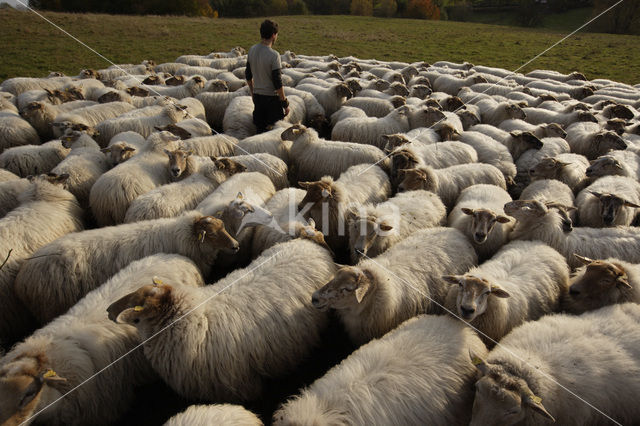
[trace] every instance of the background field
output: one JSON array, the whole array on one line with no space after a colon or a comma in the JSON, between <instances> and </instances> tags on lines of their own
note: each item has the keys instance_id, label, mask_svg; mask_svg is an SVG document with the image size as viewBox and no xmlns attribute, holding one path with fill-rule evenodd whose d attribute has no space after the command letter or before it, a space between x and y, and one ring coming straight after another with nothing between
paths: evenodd
<instances>
[{"instance_id":1,"label":"background field","mask_svg":"<svg viewBox=\"0 0 640 426\"><path fill-rule=\"evenodd\" d=\"M438 60L464 61L514 70L569 33L551 29L538 29L446 21L434 21L345 16L288 16L277 18L282 30L276 48L281 52L291 50L298 53L349 55L386 60L434 62ZM213 51L225 51L237 45L247 48L258 40L258 24L264 18L246 19L220 19L148 16L89 15L43 12L43 16L64 29L115 63L137 63L144 59L153 59L158 63L172 61L181 54L207 54ZM17 76L44 76L50 71L60 71L74 76L83 68L103 68L111 65L32 12L0 9L0 80ZM520 71L527 72L533 69L552 69L564 72L579 70L591 78L607 78L633 84L640 83L640 37L594 33L578 33Z\"/></svg>"}]
</instances>

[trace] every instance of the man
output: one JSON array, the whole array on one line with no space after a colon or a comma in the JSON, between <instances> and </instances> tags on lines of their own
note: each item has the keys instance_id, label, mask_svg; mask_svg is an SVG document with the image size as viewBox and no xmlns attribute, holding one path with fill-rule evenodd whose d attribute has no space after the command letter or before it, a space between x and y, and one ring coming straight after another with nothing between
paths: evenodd
<instances>
[{"instance_id":1,"label":"man","mask_svg":"<svg viewBox=\"0 0 640 426\"><path fill-rule=\"evenodd\" d=\"M261 42L251 47L248 53L245 75L254 104L253 120L259 134L272 127L275 122L284 118L289 112L289 105L285 95L281 77L281 63L280 54L272 48L278 36L278 24L268 19L260 25Z\"/></svg>"}]
</instances>

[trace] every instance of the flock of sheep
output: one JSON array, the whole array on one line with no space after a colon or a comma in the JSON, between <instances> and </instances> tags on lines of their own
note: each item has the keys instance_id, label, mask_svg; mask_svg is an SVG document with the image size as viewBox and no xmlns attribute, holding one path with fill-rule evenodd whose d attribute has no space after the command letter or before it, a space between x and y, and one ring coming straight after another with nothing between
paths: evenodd
<instances>
[{"instance_id":1,"label":"flock of sheep","mask_svg":"<svg viewBox=\"0 0 640 426\"><path fill-rule=\"evenodd\" d=\"M502 69L447 62L428 64L282 54L283 80L292 112L267 132L256 136L252 118L253 103L243 78L247 52L235 47L231 52L181 56L172 63L115 66L70 77L54 74L44 78L12 78L0 83L0 342L6 352L0 360L0 424L108 424L118 421L130 408L137 389L160 378L181 397L198 404L171 418L166 425L384 425L633 424L640 420L640 265L640 228L635 227L640 198L640 87L548 71L514 74ZM331 327L341 328L357 350L312 383L284 400L271 418L261 418L241 406L265 397L265 383L293 371L323 345Z\"/></svg>"}]
</instances>

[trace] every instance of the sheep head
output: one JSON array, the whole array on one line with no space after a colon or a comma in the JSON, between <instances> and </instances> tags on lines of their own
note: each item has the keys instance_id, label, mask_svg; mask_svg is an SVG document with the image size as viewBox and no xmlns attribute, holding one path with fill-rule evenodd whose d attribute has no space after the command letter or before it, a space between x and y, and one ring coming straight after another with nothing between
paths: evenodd
<instances>
[{"instance_id":1,"label":"sheep head","mask_svg":"<svg viewBox=\"0 0 640 426\"><path fill-rule=\"evenodd\" d=\"M398 170L398 175L400 182L398 186L398 192L402 192L421 189L431 191L437 191L437 179L435 173L430 169L426 167L420 167L422 168L404 169Z\"/></svg>"},{"instance_id":2,"label":"sheep head","mask_svg":"<svg viewBox=\"0 0 640 426\"><path fill-rule=\"evenodd\" d=\"M214 164L216 168L224 173L228 176L231 176L235 174L244 172L248 169L243 165L236 161L231 158L219 157L210 157Z\"/></svg>"},{"instance_id":3,"label":"sheep head","mask_svg":"<svg viewBox=\"0 0 640 426\"><path fill-rule=\"evenodd\" d=\"M500 365L493 365L477 357L473 357L472 362L483 375L475 384L475 396L472 413L471 425L489 425L506 424L513 425L521 422L532 413L555 422L554 418L545 408L540 397L535 395L523 378L516 376Z\"/></svg>"},{"instance_id":4,"label":"sheep head","mask_svg":"<svg viewBox=\"0 0 640 426\"><path fill-rule=\"evenodd\" d=\"M394 108L398 108L403 106L406 105L406 101L405 97L401 96L393 96L389 99Z\"/></svg>"},{"instance_id":5,"label":"sheep head","mask_svg":"<svg viewBox=\"0 0 640 426\"><path fill-rule=\"evenodd\" d=\"M192 155L194 151L179 148L173 151L170 151L164 148L164 152L169 158L169 162L168 167L170 172L173 179L177 179L184 173L187 168L187 161L188 157Z\"/></svg>"},{"instance_id":6,"label":"sheep head","mask_svg":"<svg viewBox=\"0 0 640 426\"><path fill-rule=\"evenodd\" d=\"M594 91L591 87L583 86L585 87L581 87L577 88L575 95L575 99L581 100L587 97L594 95Z\"/></svg>"},{"instance_id":7,"label":"sheep head","mask_svg":"<svg viewBox=\"0 0 640 426\"><path fill-rule=\"evenodd\" d=\"M177 76L174 75L165 80L165 85L170 86L179 86L185 83L185 76L181 75L177 75Z\"/></svg>"},{"instance_id":8,"label":"sheep head","mask_svg":"<svg viewBox=\"0 0 640 426\"><path fill-rule=\"evenodd\" d=\"M84 96L82 92L79 88L75 87L69 87L64 90L53 90L48 97L52 103L56 104L68 102L76 100L84 100Z\"/></svg>"},{"instance_id":9,"label":"sheep head","mask_svg":"<svg viewBox=\"0 0 640 426\"><path fill-rule=\"evenodd\" d=\"M593 142L602 153L606 153L610 150L623 150L627 148L626 142L616 133L612 131L604 131L595 135Z\"/></svg>"},{"instance_id":10,"label":"sheep head","mask_svg":"<svg viewBox=\"0 0 640 426\"><path fill-rule=\"evenodd\" d=\"M529 174L532 180L545 179L553 179L557 177L563 168L570 165L571 163L563 162L552 157L544 157L532 168L529 170Z\"/></svg>"},{"instance_id":11,"label":"sheep head","mask_svg":"<svg viewBox=\"0 0 640 426\"><path fill-rule=\"evenodd\" d=\"M118 324L126 324L134 326L138 328L145 328L149 326L153 320L168 312L172 304L172 297L173 287L164 283L158 279L154 277L151 284L143 286L134 292L126 295L113 303L107 308L108 318Z\"/></svg>"},{"instance_id":12,"label":"sheep head","mask_svg":"<svg viewBox=\"0 0 640 426\"><path fill-rule=\"evenodd\" d=\"M120 93L112 90L102 95L98 98L98 102L101 103L118 102L123 101L122 97Z\"/></svg>"},{"instance_id":13,"label":"sheep head","mask_svg":"<svg viewBox=\"0 0 640 426\"><path fill-rule=\"evenodd\" d=\"M350 78L346 80L345 79L345 83L351 92L352 96L356 93L362 90L363 88L358 80L354 78Z\"/></svg>"},{"instance_id":14,"label":"sheep head","mask_svg":"<svg viewBox=\"0 0 640 426\"><path fill-rule=\"evenodd\" d=\"M489 83L487 79L481 75L477 75L472 77L472 84Z\"/></svg>"},{"instance_id":15,"label":"sheep head","mask_svg":"<svg viewBox=\"0 0 640 426\"><path fill-rule=\"evenodd\" d=\"M390 85L389 90L390 94L394 95L403 96L408 96L410 92L409 91L405 84L399 82L395 82Z\"/></svg>"},{"instance_id":16,"label":"sheep head","mask_svg":"<svg viewBox=\"0 0 640 426\"><path fill-rule=\"evenodd\" d=\"M315 308L324 311L330 308L339 309L345 309L361 303L374 284L374 278L369 270L352 266L347 266L339 269L332 280L313 293L312 298L312 303Z\"/></svg>"},{"instance_id":17,"label":"sheep head","mask_svg":"<svg viewBox=\"0 0 640 426\"><path fill-rule=\"evenodd\" d=\"M591 161L589 166L586 170L586 176L590 178L595 178L608 175L625 175L625 170L621 162L614 157L608 156L601 156L596 159Z\"/></svg>"},{"instance_id":18,"label":"sheep head","mask_svg":"<svg viewBox=\"0 0 640 426\"><path fill-rule=\"evenodd\" d=\"M38 175L34 176L35 175L30 175L26 177L28 181L33 183L42 182L47 182L50 184L62 187L64 187L66 183L69 178L69 174L58 174L49 172L51 173Z\"/></svg>"},{"instance_id":19,"label":"sheep head","mask_svg":"<svg viewBox=\"0 0 640 426\"><path fill-rule=\"evenodd\" d=\"M294 141L300 136L304 134L308 130L305 126L301 124L295 124L283 131L280 138L284 141Z\"/></svg>"},{"instance_id":20,"label":"sheep head","mask_svg":"<svg viewBox=\"0 0 640 426\"><path fill-rule=\"evenodd\" d=\"M606 193L602 193L594 191L589 191L590 194L598 198L600 205L600 212L604 225L608 227L613 226L616 218L620 214L620 210L624 207L635 208L640 208L640 206L614 194Z\"/></svg>"},{"instance_id":21,"label":"sheep head","mask_svg":"<svg viewBox=\"0 0 640 426\"><path fill-rule=\"evenodd\" d=\"M424 99L429 95L432 93L432 89L426 85L422 85L418 84L419 85L414 85L411 87L411 91L409 95L411 97L415 97L419 99Z\"/></svg>"},{"instance_id":22,"label":"sheep head","mask_svg":"<svg viewBox=\"0 0 640 426\"><path fill-rule=\"evenodd\" d=\"M617 134L620 135L624 134L626 126L630 125L629 124L625 119L619 118L612 118L614 119L610 119L606 122L605 129L608 130L613 131Z\"/></svg>"},{"instance_id":23,"label":"sheep head","mask_svg":"<svg viewBox=\"0 0 640 426\"><path fill-rule=\"evenodd\" d=\"M116 165L122 163L130 158L135 155L136 148L128 145L124 142L117 142L107 147L101 149L101 152L105 154L109 160L112 165Z\"/></svg>"},{"instance_id":24,"label":"sheep head","mask_svg":"<svg viewBox=\"0 0 640 426\"><path fill-rule=\"evenodd\" d=\"M483 278L474 276L469 274L464 275L448 275L441 277L447 283L459 286L457 294L456 304L458 315L467 322L471 322L486 311L489 297L494 296L501 298L507 298L511 296L499 286Z\"/></svg>"},{"instance_id":25,"label":"sheep head","mask_svg":"<svg viewBox=\"0 0 640 426\"><path fill-rule=\"evenodd\" d=\"M163 83L163 79L158 75L150 75L143 80L142 84L149 85L159 85Z\"/></svg>"},{"instance_id":26,"label":"sheep head","mask_svg":"<svg viewBox=\"0 0 640 426\"><path fill-rule=\"evenodd\" d=\"M458 110L464 107L465 105L463 101L457 96L450 96L445 99L444 99L442 103L442 107L447 111L453 112Z\"/></svg>"},{"instance_id":27,"label":"sheep head","mask_svg":"<svg viewBox=\"0 0 640 426\"><path fill-rule=\"evenodd\" d=\"M95 70L91 69L83 69L80 73L79 77L82 79L96 79L101 80L102 78L99 72Z\"/></svg>"},{"instance_id":28,"label":"sheep head","mask_svg":"<svg viewBox=\"0 0 640 426\"><path fill-rule=\"evenodd\" d=\"M70 389L66 379L57 375L49 363L44 353L31 354L25 354L5 363L0 370L0 425L16 425L29 423L29 419L39 410L52 403Z\"/></svg>"},{"instance_id":29,"label":"sheep head","mask_svg":"<svg viewBox=\"0 0 640 426\"><path fill-rule=\"evenodd\" d=\"M570 284L569 293L564 296L563 307L565 311L575 314L580 314L589 310L599 309L604 306L622 302L624 297L632 288L624 267L618 263L604 260L595 260L575 254L574 255L584 266L577 271Z\"/></svg>"},{"instance_id":30,"label":"sheep head","mask_svg":"<svg viewBox=\"0 0 640 426\"><path fill-rule=\"evenodd\" d=\"M545 93L538 95L538 97L541 101L550 101L559 102L557 98L553 95L549 93Z\"/></svg>"},{"instance_id":31,"label":"sheep head","mask_svg":"<svg viewBox=\"0 0 640 426\"><path fill-rule=\"evenodd\" d=\"M160 127L154 127L155 130L160 131L167 131L177 136L182 140L188 139L192 137L191 133L184 129L174 124L168 124L168 125Z\"/></svg>"},{"instance_id":32,"label":"sheep head","mask_svg":"<svg viewBox=\"0 0 640 426\"><path fill-rule=\"evenodd\" d=\"M441 141L452 141L457 139L460 134L456 128L451 124L447 122L436 123L435 128L436 132L439 134Z\"/></svg>"},{"instance_id":33,"label":"sheep head","mask_svg":"<svg viewBox=\"0 0 640 426\"><path fill-rule=\"evenodd\" d=\"M372 88L379 91L384 91L390 88L391 84L388 81L377 78L374 81L373 86Z\"/></svg>"},{"instance_id":34,"label":"sheep head","mask_svg":"<svg viewBox=\"0 0 640 426\"><path fill-rule=\"evenodd\" d=\"M394 151L391 157L392 167L393 172L394 170L394 175L397 175L397 170L408 169L414 168L420 164L420 160L414 153L407 149L399 149Z\"/></svg>"},{"instance_id":35,"label":"sheep head","mask_svg":"<svg viewBox=\"0 0 640 426\"><path fill-rule=\"evenodd\" d=\"M504 210L506 215L513 217L519 222L531 223L537 221L548 214L552 210L556 213L560 228L565 233L571 232L573 228L573 223L570 217L570 212L577 209L572 206L567 206L553 202L548 202L544 203L537 200L517 200L504 204Z\"/></svg>"},{"instance_id":36,"label":"sheep head","mask_svg":"<svg viewBox=\"0 0 640 426\"><path fill-rule=\"evenodd\" d=\"M404 134L398 133L399 134L382 135L382 139L386 141L385 150L387 153L391 152L398 147L410 143L410 140Z\"/></svg>"},{"instance_id":37,"label":"sheep head","mask_svg":"<svg viewBox=\"0 0 640 426\"><path fill-rule=\"evenodd\" d=\"M269 211L258 205L247 200L242 192L238 192L236 198L229 203L220 215L225 218L228 228L232 229L235 237L246 227L250 227L260 225L270 225L273 221L273 216Z\"/></svg>"},{"instance_id":38,"label":"sheep head","mask_svg":"<svg viewBox=\"0 0 640 426\"><path fill-rule=\"evenodd\" d=\"M434 124L446 119L446 115L438 108L431 106L429 106L422 111L424 115L425 119L425 127L433 126Z\"/></svg>"},{"instance_id":39,"label":"sheep head","mask_svg":"<svg viewBox=\"0 0 640 426\"><path fill-rule=\"evenodd\" d=\"M319 203L330 200L335 198L335 189L333 186L333 179L324 179L319 181L311 182L298 182L299 186L307 191L303 200L299 203L298 208L299 211L305 211L307 206L314 206Z\"/></svg>"},{"instance_id":40,"label":"sheep head","mask_svg":"<svg viewBox=\"0 0 640 426\"><path fill-rule=\"evenodd\" d=\"M512 220L505 216L497 214L490 210L486 209L472 209L463 207L461 210L464 214L472 217L471 231L476 244L483 244L487 239L489 234L492 230L496 223L507 224Z\"/></svg>"},{"instance_id":41,"label":"sheep head","mask_svg":"<svg viewBox=\"0 0 640 426\"><path fill-rule=\"evenodd\" d=\"M582 111L577 111L576 121L583 122L592 122L597 123L598 121L594 114L590 112Z\"/></svg>"},{"instance_id":42,"label":"sheep head","mask_svg":"<svg viewBox=\"0 0 640 426\"><path fill-rule=\"evenodd\" d=\"M23 118L27 118L33 116L37 114L41 111L45 111L45 106L42 102L34 101L27 104L20 113L20 114Z\"/></svg>"},{"instance_id":43,"label":"sheep head","mask_svg":"<svg viewBox=\"0 0 640 426\"><path fill-rule=\"evenodd\" d=\"M535 135L528 131L513 131L509 133L516 141L528 149L534 149L538 150L542 148L543 144L541 140Z\"/></svg>"},{"instance_id":44,"label":"sheep head","mask_svg":"<svg viewBox=\"0 0 640 426\"><path fill-rule=\"evenodd\" d=\"M519 105L515 104L508 104L504 106L504 108L508 116L512 119L519 119L523 120L526 118L526 114L523 109Z\"/></svg>"},{"instance_id":45,"label":"sheep head","mask_svg":"<svg viewBox=\"0 0 640 426\"><path fill-rule=\"evenodd\" d=\"M136 86L128 88L127 87L126 91L129 95L134 96L145 97L149 95L149 91L146 89Z\"/></svg>"},{"instance_id":46,"label":"sheep head","mask_svg":"<svg viewBox=\"0 0 640 426\"><path fill-rule=\"evenodd\" d=\"M213 79L206 82L205 91L210 92L216 93L223 92L228 92L229 90L227 82L219 79Z\"/></svg>"},{"instance_id":47,"label":"sheep head","mask_svg":"<svg viewBox=\"0 0 640 426\"><path fill-rule=\"evenodd\" d=\"M294 230L296 238L311 240L312 241L328 250L332 257L335 257L335 254L325 241L324 236L322 232L316 229L316 225L314 219L308 219L307 224L305 225L299 222L296 222L295 230Z\"/></svg>"},{"instance_id":48,"label":"sheep head","mask_svg":"<svg viewBox=\"0 0 640 426\"><path fill-rule=\"evenodd\" d=\"M559 123L551 123L543 125L546 137L553 137L566 138L567 134Z\"/></svg>"},{"instance_id":49,"label":"sheep head","mask_svg":"<svg viewBox=\"0 0 640 426\"><path fill-rule=\"evenodd\" d=\"M201 244L207 243L215 248L235 253L239 251L239 243L226 231L224 222L217 218L210 216L199 217L195 222L193 230L198 242Z\"/></svg>"},{"instance_id":50,"label":"sheep head","mask_svg":"<svg viewBox=\"0 0 640 426\"><path fill-rule=\"evenodd\" d=\"M579 72L575 71L568 75L568 80L578 80L587 81L587 79L585 75Z\"/></svg>"},{"instance_id":51,"label":"sheep head","mask_svg":"<svg viewBox=\"0 0 640 426\"><path fill-rule=\"evenodd\" d=\"M470 127L481 123L480 119L478 115L468 110L464 109L456 112L456 114L460 119L464 129L468 129Z\"/></svg>"},{"instance_id":52,"label":"sheep head","mask_svg":"<svg viewBox=\"0 0 640 426\"><path fill-rule=\"evenodd\" d=\"M351 248L351 259L355 264L362 258L366 256L369 249L374 243L378 237L383 236L383 237L396 232L397 226L397 217L378 217L374 215L369 215L364 212L359 212L356 210L350 210L347 214L347 222L349 238L349 244Z\"/></svg>"},{"instance_id":53,"label":"sheep head","mask_svg":"<svg viewBox=\"0 0 640 426\"><path fill-rule=\"evenodd\" d=\"M341 83L334 86L334 89L336 93L338 99L340 99L344 98L349 99L353 97L353 93L352 92L349 88L347 84Z\"/></svg>"}]
</instances>

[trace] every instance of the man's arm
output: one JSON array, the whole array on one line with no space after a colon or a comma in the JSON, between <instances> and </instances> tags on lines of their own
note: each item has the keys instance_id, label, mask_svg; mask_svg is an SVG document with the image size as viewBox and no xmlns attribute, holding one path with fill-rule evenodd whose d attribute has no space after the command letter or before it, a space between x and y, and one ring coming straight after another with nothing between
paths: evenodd
<instances>
[{"instance_id":1,"label":"man's arm","mask_svg":"<svg viewBox=\"0 0 640 426\"><path fill-rule=\"evenodd\" d=\"M248 88L249 86L250 95L253 96L253 84L252 73L251 68L249 62L247 62L245 70L245 79L246 77Z\"/></svg>"},{"instance_id":2,"label":"man's arm","mask_svg":"<svg viewBox=\"0 0 640 426\"><path fill-rule=\"evenodd\" d=\"M289 114L289 108L288 101L286 98L281 76L281 69L276 69L272 71L272 78L276 93L281 101L283 109L285 110L285 116Z\"/></svg>"}]
</instances>

